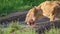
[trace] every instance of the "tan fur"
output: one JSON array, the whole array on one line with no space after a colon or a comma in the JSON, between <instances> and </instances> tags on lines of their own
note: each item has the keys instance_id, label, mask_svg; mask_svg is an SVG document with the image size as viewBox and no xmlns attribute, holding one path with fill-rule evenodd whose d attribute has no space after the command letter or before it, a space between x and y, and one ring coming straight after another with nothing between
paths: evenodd
<instances>
[{"instance_id":1,"label":"tan fur","mask_svg":"<svg viewBox=\"0 0 60 34\"><path fill-rule=\"evenodd\" d=\"M33 20L34 21L40 18L46 17L50 18L50 21L52 21L56 18L60 19L60 2L58 1L46 1L42 3L36 7L33 8L29 10L28 14L27 12L26 20L25 20L28 24L30 20L31 21L32 18Z\"/></svg>"},{"instance_id":2,"label":"tan fur","mask_svg":"<svg viewBox=\"0 0 60 34\"><path fill-rule=\"evenodd\" d=\"M60 2L58 1L46 1L42 3L38 6L37 7L38 10L42 9L43 11L43 15L51 19L49 20L52 21L56 18L54 17L56 17L60 15Z\"/></svg>"}]
</instances>

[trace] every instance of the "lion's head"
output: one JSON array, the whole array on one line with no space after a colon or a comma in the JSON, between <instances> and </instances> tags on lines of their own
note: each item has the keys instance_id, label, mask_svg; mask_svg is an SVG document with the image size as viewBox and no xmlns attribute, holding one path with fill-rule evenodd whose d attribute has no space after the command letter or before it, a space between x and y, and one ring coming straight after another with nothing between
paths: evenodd
<instances>
[{"instance_id":1,"label":"lion's head","mask_svg":"<svg viewBox=\"0 0 60 34\"><path fill-rule=\"evenodd\" d=\"M42 10L38 10L35 6L34 8L30 9L27 14L26 17L25 22L30 25L34 25L36 20L42 16Z\"/></svg>"}]
</instances>

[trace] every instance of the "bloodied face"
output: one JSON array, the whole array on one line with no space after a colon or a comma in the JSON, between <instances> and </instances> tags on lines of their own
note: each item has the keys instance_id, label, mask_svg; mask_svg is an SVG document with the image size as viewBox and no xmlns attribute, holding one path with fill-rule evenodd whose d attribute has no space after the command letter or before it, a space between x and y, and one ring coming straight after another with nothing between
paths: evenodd
<instances>
[{"instance_id":1,"label":"bloodied face","mask_svg":"<svg viewBox=\"0 0 60 34\"><path fill-rule=\"evenodd\" d=\"M41 17L40 13L41 15L40 11L37 10L35 6L34 8L30 9L27 14L26 17L25 22L29 25L34 25L36 20L39 18L39 14Z\"/></svg>"}]
</instances>

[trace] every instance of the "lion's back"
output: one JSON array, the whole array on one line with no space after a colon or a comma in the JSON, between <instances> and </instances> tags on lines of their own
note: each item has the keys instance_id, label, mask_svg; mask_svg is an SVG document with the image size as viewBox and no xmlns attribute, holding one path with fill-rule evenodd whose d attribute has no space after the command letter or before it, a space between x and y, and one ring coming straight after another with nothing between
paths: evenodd
<instances>
[{"instance_id":1,"label":"lion's back","mask_svg":"<svg viewBox=\"0 0 60 34\"><path fill-rule=\"evenodd\" d=\"M47 17L50 17L51 14L55 15L55 17L60 17L60 2L58 1L48 1L44 2L38 6L41 6L41 8L43 11L43 15Z\"/></svg>"}]
</instances>

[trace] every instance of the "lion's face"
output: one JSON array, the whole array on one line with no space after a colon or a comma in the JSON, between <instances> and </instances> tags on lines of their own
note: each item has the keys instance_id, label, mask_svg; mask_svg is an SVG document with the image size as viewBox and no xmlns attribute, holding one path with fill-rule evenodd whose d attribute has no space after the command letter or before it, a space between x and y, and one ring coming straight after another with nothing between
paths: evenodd
<instances>
[{"instance_id":1,"label":"lion's face","mask_svg":"<svg viewBox=\"0 0 60 34\"><path fill-rule=\"evenodd\" d=\"M39 14L43 14L39 12L41 11L38 11L35 7L31 9L30 9L27 14L26 17L25 22L30 25L34 25L36 20L42 15Z\"/></svg>"}]
</instances>

